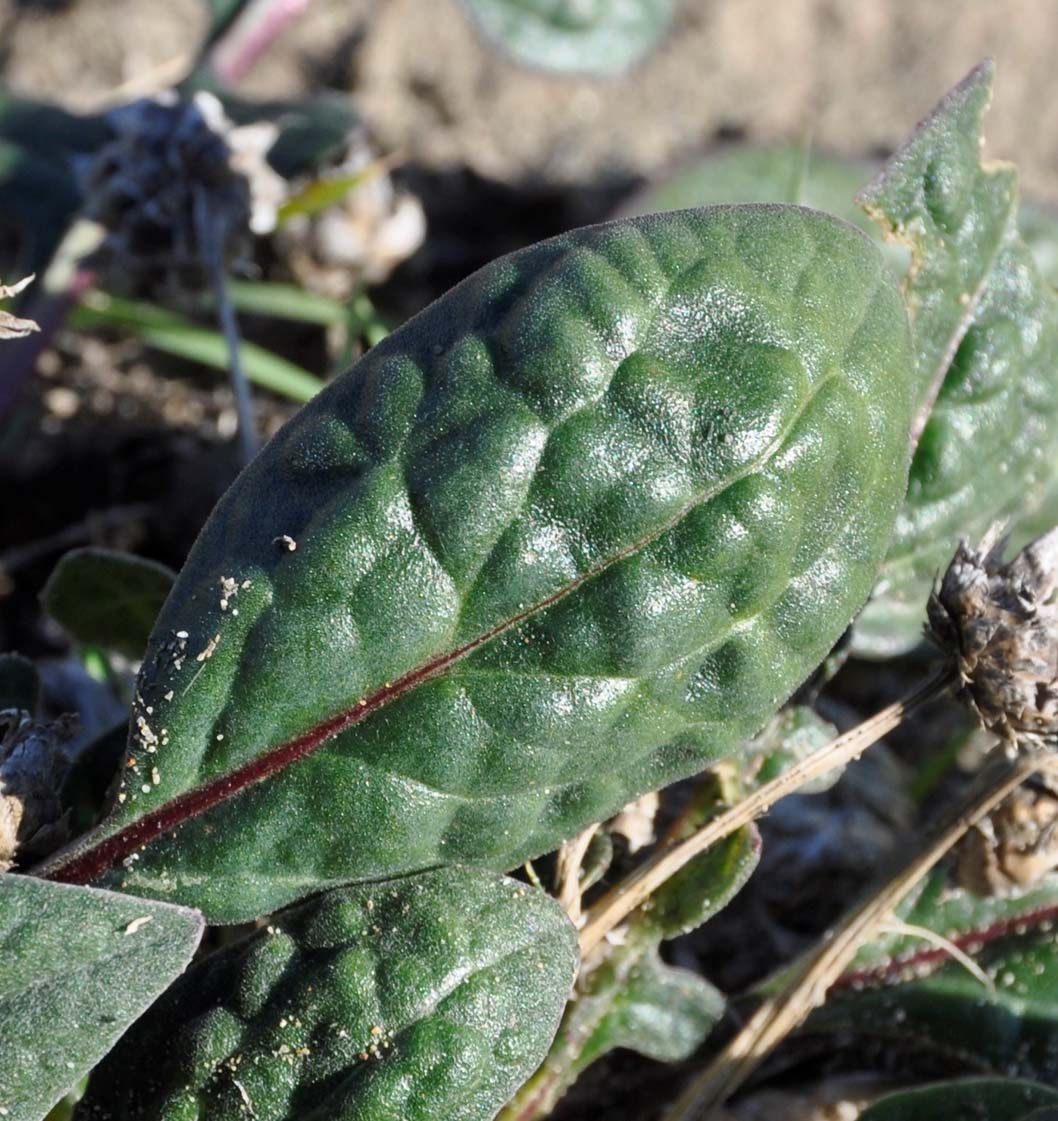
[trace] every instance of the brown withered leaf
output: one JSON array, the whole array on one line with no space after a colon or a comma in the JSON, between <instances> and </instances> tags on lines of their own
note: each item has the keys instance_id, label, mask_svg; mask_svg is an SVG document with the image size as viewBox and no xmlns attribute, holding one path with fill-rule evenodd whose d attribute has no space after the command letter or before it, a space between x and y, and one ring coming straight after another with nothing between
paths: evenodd
<instances>
[{"instance_id":1,"label":"brown withered leaf","mask_svg":"<svg viewBox=\"0 0 1058 1121\"><path fill-rule=\"evenodd\" d=\"M32 333L40 330L39 324L30 319L17 317L0 309L0 340L8 340L22 338ZM12 285L7 286L0 284L0 300L11 298L23 291L36 277L30 275Z\"/></svg>"},{"instance_id":2,"label":"brown withered leaf","mask_svg":"<svg viewBox=\"0 0 1058 1121\"><path fill-rule=\"evenodd\" d=\"M1054 598L1058 585L1058 527L1035 540L1007 563L1002 562L1006 541L993 529L976 550L961 542L952 561L928 602L929 634L956 664L960 678L959 695L971 706L984 726L1009 741L1055 742L1058 738L1058 604Z\"/></svg>"}]
</instances>

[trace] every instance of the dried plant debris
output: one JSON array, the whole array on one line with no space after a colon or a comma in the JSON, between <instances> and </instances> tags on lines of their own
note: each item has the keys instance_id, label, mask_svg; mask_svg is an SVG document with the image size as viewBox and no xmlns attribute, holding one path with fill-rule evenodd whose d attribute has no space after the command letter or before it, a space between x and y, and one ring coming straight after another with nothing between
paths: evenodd
<instances>
[{"instance_id":1,"label":"dried plant debris","mask_svg":"<svg viewBox=\"0 0 1058 1121\"><path fill-rule=\"evenodd\" d=\"M220 231L224 256L236 251L241 234L269 234L275 227L279 207L287 194L287 182L270 167L265 156L277 138L278 127L269 121L234 127L216 96L202 90L185 100L170 92L132 103L107 115L116 137L79 168L87 200L85 213L109 231L102 250L103 262L135 277L187 281L186 273L199 274L202 256L198 232L202 224L197 208L208 206L211 227Z\"/></svg>"},{"instance_id":2,"label":"dried plant debris","mask_svg":"<svg viewBox=\"0 0 1058 1121\"><path fill-rule=\"evenodd\" d=\"M39 324L30 319L17 317L0 309L0 341L22 338L32 333L40 330ZM31 275L11 285L7 286L0 284L0 300L5 300L14 297L24 290L35 278Z\"/></svg>"},{"instance_id":3,"label":"dried plant debris","mask_svg":"<svg viewBox=\"0 0 1058 1121\"><path fill-rule=\"evenodd\" d=\"M955 877L960 886L980 896L1000 896L1009 895L1034 885L1058 867L1058 792L1039 784L1020 787L993 811L969 831L959 846L955 868Z\"/></svg>"},{"instance_id":4,"label":"dried plant debris","mask_svg":"<svg viewBox=\"0 0 1058 1121\"><path fill-rule=\"evenodd\" d=\"M413 195L397 188L383 160L377 155L362 129L349 135L342 157L318 179L295 186L291 211L277 232L276 243L300 284L336 299L348 299L358 284L378 284L422 245L427 230L422 203ZM316 209L310 201L315 195L324 199L347 184L348 188L329 204Z\"/></svg>"},{"instance_id":5,"label":"dried plant debris","mask_svg":"<svg viewBox=\"0 0 1058 1121\"><path fill-rule=\"evenodd\" d=\"M1008 563L1002 562L1006 541L993 529L976 550L961 542L939 586L932 593L928 604L929 632L942 650L954 659L960 678L960 695L973 708L983 725L1007 740L1055 741L1058 736L1058 603L1054 602L1058 581L1058 527L1032 542Z\"/></svg>"},{"instance_id":6,"label":"dried plant debris","mask_svg":"<svg viewBox=\"0 0 1058 1121\"><path fill-rule=\"evenodd\" d=\"M67 817L58 794L69 763L63 748L76 732L76 718L65 716L51 722L38 722L21 710L10 709L0 712L0 872L50 854L66 840L68 831Z\"/></svg>"}]
</instances>

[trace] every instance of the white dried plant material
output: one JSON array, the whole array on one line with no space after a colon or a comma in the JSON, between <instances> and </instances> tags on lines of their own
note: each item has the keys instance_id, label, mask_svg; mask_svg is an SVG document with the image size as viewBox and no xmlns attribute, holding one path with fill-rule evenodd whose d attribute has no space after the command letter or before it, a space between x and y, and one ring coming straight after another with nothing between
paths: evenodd
<instances>
[{"instance_id":1,"label":"white dried plant material","mask_svg":"<svg viewBox=\"0 0 1058 1121\"><path fill-rule=\"evenodd\" d=\"M993 530L976 550L961 543L939 586L933 590L928 606L929 630L936 642L953 659L960 677L959 695L973 708L983 725L1007 740L1056 741L1058 731L1058 527L1031 543L1009 562L1003 563L1004 540Z\"/></svg>"},{"instance_id":2,"label":"white dried plant material","mask_svg":"<svg viewBox=\"0 0 1058 1121\"><path fill-rule=\"evenodd\" d=\"M66 840L68 832L67 816L62 807L60 793L61 784L69 765L63 749L76 730L76 720L70 716L46 723L33 720L26 713L16 710L0 711L0 873L29 858L38 859L53 851Z\"/></svg>"},{"instance_id":3,"label":"white dried plant material","mask_svg":"<svg viewBox=\"0 0 1058 1121\"><path fill-rule=\"evenodd\" d=\"M1058 868L1058 794L1044 787L1022 786L969 831L959 846L954 875L960 886L980 896L1002 896L1014 894L1034 885Z\"/></svg>"},{"instance_id":4,"label":"white dried plant material","mask_svg":"<svg viewBox=\"0 0 1058 1121\"><path fill-rule=\"evenodd\" d=\"M343 158L319 180L360 178L339 201L315 214L292 214L277 233L277 245L302 284L334 298L347 299L359 283L379 284L422 245L426 234L426 219L421 203L414 195L398 189L388 171L360 131L349 136ZM302 184L302 189L309 189L313 184Z\"/></svg>"},{"instance_id":5,"label":"white dried plant material","mask_svg":"<svg viewBox=\"0 0 1058 1121\"><path fill-rule=\"evenodd\" d=\"M627 842L629 852L634 853L651 844L655 838L654 824L660 804L658 792L650 792L629 804L614 817L608 826L610 832L624 837Z\"/></svg>"},{"instance_id":6,"label":"white dried plant material","mask_svg":"<svg viewBox=\"0 0 1058 1121\"><path fill-rule=\"evenodd\" d=\"M19 318L5 311L0 308L0 340L9 340L22 338L40 330L39 325L33 320L26 318ZM31 275L11 285L0 284L0 300L12 298L22 292L36 277Z\"/></svg>"},{"instance_id":7,"label":"white dried plant material","mask_svg":"<svg viewBox=\"0 0 1058 1121\"><path fill-rule=\"evenodd\" d=\"M222 256L234 251L241 234L268 234L275 228L279 208L287 197L287 182L270 167L266 157L279 133L272 121L235 126L214 94L201 90L185 101L170 91L118 108L106 116L116 137L78 167L86 198L85 213L107 230L102 256L115 267L137 275L159 271L169 281L181 270L198 270L203 254L199 241L200 207L208 208L210 228L220 231Z\"/></svg>"}]
</instances>

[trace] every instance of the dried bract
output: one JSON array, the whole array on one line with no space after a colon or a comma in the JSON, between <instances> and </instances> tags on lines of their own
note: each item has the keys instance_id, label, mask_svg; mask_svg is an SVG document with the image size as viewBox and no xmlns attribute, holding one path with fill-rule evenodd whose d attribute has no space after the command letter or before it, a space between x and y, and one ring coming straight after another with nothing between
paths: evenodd
<instances>
[{"instance_id":1,"label":"dried bract","mask_svg":"<svg viewBox=\"0 0 1058 1121\"><path fill-rule=\"evenodd\" d=\"M170 280L186 269L198 274L202 255L199 243L200 207L208 207L210 228L219 232L222 256L234 251L240 235L269 233L275 226L277 211L286 194L286 184L264 158L277 137L277 126L266 121L235 128L215 96L201 91L185 101L170 93L132 103L107 115L116 137L79 169L87 197L86 213L110 231L103 248L103 259L139 278L156 273Z\"/></svg>"},{"instance_id":2,"label":"dried bract","mask_svg":"<svg viewBox=\"0 0 1058 1121\"><path fill-rule=\"evenodd\" d=\"M0 309L0 340L18 339L40 330L39 324L30 319L18 318ZM11 298L23 291L35 278L31 275L9 286L0 284L0 300Z\"/></svg>"},{"instance_id":3,"label":"dried bract","mask_svg":"<svg viewBox=\"0 0 1058 1121\"><path fill-rule=\"evenodd\" d=\"M348 138L345 152L337 164L315 183L303 185L303 193L329 182L356 181L341 200L313 214L297 213L289 216L276 235L278 248L286 256L300 284L337 299L347 299L359 283L377 284L385 280L393 270L419 248L425 238L426 222L421 202L411 194L398 189L364 135L358 131Z\"/></svg>"},{"instance_id":4,"label":"dried bract","mask_svg":"<svg viewBox=\"0 0 1058 1121\"><path fill-rule=\"evenodd\" d=\"M968 832L959 847L954 876L959 885L981 896L1005 895L1030 887L1058 868L1058 794L1047 788L1026 785L1018 789Z\"/></svg>"},{"instance_id":5,"label":"dried bract","mask_svg":"<svg viewBox=\"0 0 1058 1121\"><path fill-rule=\"evenodd\" d=\"M954 660L960 679L959 695L973 708L984 726L1010 741L1054 742L1058 737L1058 603L1054 602L1058 581L1058 527L1034 541L1008 563L1003 562L1004 541L991 532L976 550L961 543L939 586L932 592L928 606L929 632L941 648Z\"/></svg>"},{"instance_id":6,"label":"dried bract","mask_svg":"<svg viewBox=\"0 0 1058 1121\"><path fill-rule=\"evenodd\" d=\"M19 710L8 709L0 712L0 873L29 858L37 859L47 855L64 842L68 834L67 819L59 795L61 784L69 764L63 749L77 728L74 717L64 717L52 722L39 722Z\"/></svg>"}]
</instances>

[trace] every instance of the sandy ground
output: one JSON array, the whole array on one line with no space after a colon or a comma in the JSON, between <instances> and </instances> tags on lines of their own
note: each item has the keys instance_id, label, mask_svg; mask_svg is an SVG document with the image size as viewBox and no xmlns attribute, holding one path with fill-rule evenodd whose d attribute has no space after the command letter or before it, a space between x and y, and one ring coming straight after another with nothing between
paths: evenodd
<instances>
[{"instance_id":1,"label":"sandy ground","mask_svg":"<svg viewBox=\"0 0 1058 1121\"><path fill-rule=\"evenodd\" d=\"M877 0L868 4L820 0L686 0L666 44L644 64L618 81L558 79L512 64L481 43L454 0L316 0L245 84L246 91L276 96L330 83L354 89L382 144L427 167L465 166L504 182L580 183L630 173L652 175L703 148L721 130L743 131L754 139L798 136L810 128L821 146L858 154L891 147L951 83L987 54L999 63L997 96L989 124L990 152L1017 161L1031 190L1058 196L1058 81L1053 62L1058 40L1058 6L1045 0ZM23 91L82 105L92 104L114 86L190 56L204 24L202 0L75 0L60 16L24 15L1 33L7 58L0 79ZM0 29L4 12L27 11L26 0L0 0Z\"/></svg>"}]
</instances>

